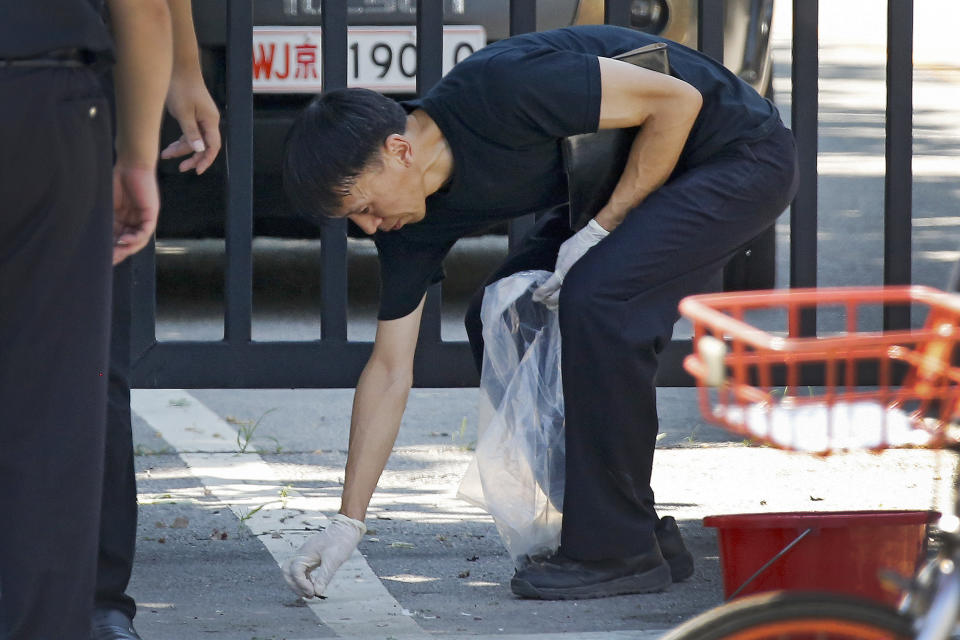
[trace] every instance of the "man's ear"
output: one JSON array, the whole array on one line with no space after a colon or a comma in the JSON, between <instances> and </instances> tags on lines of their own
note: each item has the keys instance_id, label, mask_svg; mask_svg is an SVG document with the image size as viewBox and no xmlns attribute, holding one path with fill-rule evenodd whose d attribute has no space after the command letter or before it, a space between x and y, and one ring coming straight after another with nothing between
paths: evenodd
<instances>
[{"instance_id":1,"label":"man's ear","mask_svg":"<svg viewBox=\"0 0 960 640\"><path fill-rule=\"evenodd\" d=\"M411 143L404 135L395 133L388 136L384 143L384 151L389 157L394 158L404 166L408 167L412 164L413 158L413 152Z\"/></svg>"}]
</instances>

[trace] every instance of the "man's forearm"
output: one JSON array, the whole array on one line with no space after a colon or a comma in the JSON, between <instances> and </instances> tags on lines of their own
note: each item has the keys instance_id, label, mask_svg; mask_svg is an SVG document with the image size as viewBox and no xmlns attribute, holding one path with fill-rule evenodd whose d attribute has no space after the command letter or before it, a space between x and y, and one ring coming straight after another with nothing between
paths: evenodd
<instances>
[{"instance_id":1,"label":"man's forearm","mask_svg":"<svg viewBox=\"0 0 960 640\"><path fill-rule=\"evenodd\" d=\"M413 379L408 374L394 375L386 367L371 359L361 375L354 398L349 447L340 512L351 518L363 521L371 498L390 454L397 435Z\"/></svg>"},{"instance_id":2,"label":"man's forearm","mask_svg":"<svg viewBox=\"0 0 960 640\"><path fill-rule=\"evenodd\" d=\"M160 125L172 67L172 31L170 13L166 0L108 0L118 61L114 72L117 98L117 143L118 163L149 169L155 167L158 150Z\"/></svg>"},{"instance_id":3,"label":"man's forearm","mask_svg":"<svg viewBox=\"0 0 960 640\"><path fill-rule=\"evenodd\" d=\"M640 129L632 145L625 168L607 204L596 216L597 222L609 232L619 225L628 212L641 203L647 196L666 182L675 167L700 108L699 94L691 93L687 99L677 102L676 108L650 117Z\"/></svg>"}]
</instances>

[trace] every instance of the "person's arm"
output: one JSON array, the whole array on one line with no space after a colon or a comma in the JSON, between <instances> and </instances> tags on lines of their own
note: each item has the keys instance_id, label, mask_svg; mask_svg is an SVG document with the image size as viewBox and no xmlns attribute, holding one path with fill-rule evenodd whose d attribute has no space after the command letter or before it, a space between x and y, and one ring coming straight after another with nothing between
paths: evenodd
<instances>
[{"instance_id":1,"label":"person's arm","mask_svg":"<svg viewBox=\"0 0 960 640\"><path fill-rule=\"evenodd\" d=\"M284 579L296 593L306 598L322 595L335 572L353 552L365 531L364 520L367 508L394 444L412 384L414 356L425 297L413 312L400 319L379 322L372 354L359 379L354 399L348 453L340 511L325 530L310 537L283 566Z\"/></svg>"},{"instance_id":2,"label":"person's arm","mask_svg":"<svg viewBox=\"0 0 960 640\"><path fill-rule=\"evenodd\" d=\"M553 275L533 293L533 299L553 309L558 308L560 287L571 266L620 224L628 213L668 179L677 162L702 105L702 96L696 88L676 78L614 59L599 58L601 77L600 129L641 127L631 147L625 168L607 203L588 224L561 245Z\"/></svg>"},{"instance_id":3,"label":"person's arm","mask_svg":"<svg viewBox=\"0 0 960 640\"><path fill-rule=\"evenodd\" d=\"M181 137L166 147L161 153L161 158L168 159L193 154L179 164L179 171L184 172L194 169L198 175L203 173L214 161L221 147L219 127L220 114L204 83L199 60L199 52L194 27L190 0L168 0L171 15L173 38L173 67L170 85L166 100L167 109L180 125L182 133Z\"/></svg>"},{"instance_id":4,"label":"person's arm","mask_svg":"<svg viewBox=\"0 0 960 640\"><path fill-rule=\"evenodd\" d=\"M413 381L413 363L425 297L413 312L399 320L379 321L372 354L359 379L353 403L349 444L340 513L357 520L363 520L372 495L394 444Z\"/></svg>"},{"instance_id":5,"label":"person's arm","mask_svg":"<svg viewBox=\"0 0 960 640\"><path fill-rule=\"evenodd\" d=\"M155 229L159 210L159 195L155 175L161 118L172 67L172 37L169 9L165 0L108 0L117 57L114 73L117 110L117 157L114 169L114 265L147 245Z\"/></svg>"},{"instance_id":6,"label":"person's arm","mask_svg":"<svg viewBox=\"0 0 960 640\"><path fill-rule=\"evenodd\" d=\"M619 225L627 213L643 201L647 196L667 181L677 162L702 105L702 96L696 88L681 80L618 60L600 58L601 84L600 129L627 128L642 125L634 141L624 170L608 202L594 218L607 231L611 231Z\"/></svg>"}]
</instances>

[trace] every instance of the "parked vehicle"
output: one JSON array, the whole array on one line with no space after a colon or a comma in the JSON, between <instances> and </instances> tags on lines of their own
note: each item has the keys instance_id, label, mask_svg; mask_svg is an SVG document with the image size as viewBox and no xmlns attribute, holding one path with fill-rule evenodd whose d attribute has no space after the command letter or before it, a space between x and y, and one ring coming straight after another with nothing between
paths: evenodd
<instances>
[{"instance_id":1,"label":"parked vehicle","mask_svg":"<svg viewBox=\"0 0 960 640\"><path fill-rule=\"evenodd\" d=\"M281 193L280 172L283 141L293 118L320 88L319 46L320 0L254 0L254 202L255 234L260 235L308 237L319 235L314 225L293 214ZM365 86L402 98L415 91L415 38L416 0L348 0L348 85ZM178 175L176 161L161 162L160 179L164 208L158 232L161 237L222 237L225 217L225 162L223 154L203 177ZM769 96L771 83L770 29L773 0L725 0L724 63L761 92ZM444 70L486 43L509 36L509 0L444 0ZM226 102L226 0L201 0L192 4L204 76L215 100L223 110ZM697 39L697 0L633 0L630 7L630 26L695 47ZM604 0L537 0L537 30L545 30L575 24L603 23ZM773 232L741 259L739 287L773 285ZM175 123L167 117L162 134L164 144L180 135Z\"/></svg>"}]
</instances>

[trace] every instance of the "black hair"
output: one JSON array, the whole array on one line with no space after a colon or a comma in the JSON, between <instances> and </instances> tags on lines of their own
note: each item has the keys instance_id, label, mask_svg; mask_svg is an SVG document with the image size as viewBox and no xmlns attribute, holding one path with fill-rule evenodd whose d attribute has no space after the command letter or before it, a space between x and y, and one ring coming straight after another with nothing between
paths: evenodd
<instances>
[{"instance_id":1,"label":"black hair","mask_svg":"<svg viewBox=\"0 0 960 640\"><path fill-rule=\"evenodd\" d=\"M406 131L406 111L395 101L369 89L349 88L335 90L319 95L297 117L286 138L282 172L285 193L299 213L312 217L328 217L339 213L343 199L361 173L378 162L380 149L386 138L395 133L402 134Z\"/></svg>"}]
</instances>

